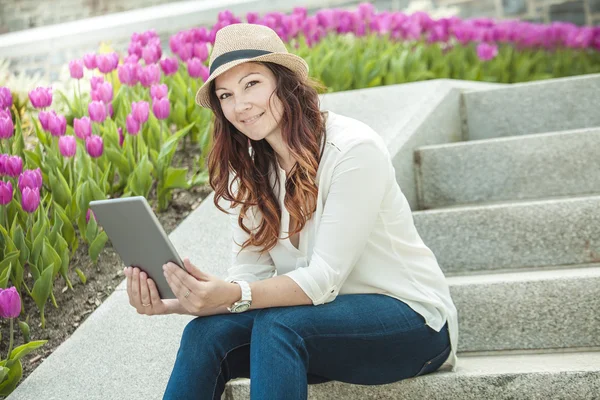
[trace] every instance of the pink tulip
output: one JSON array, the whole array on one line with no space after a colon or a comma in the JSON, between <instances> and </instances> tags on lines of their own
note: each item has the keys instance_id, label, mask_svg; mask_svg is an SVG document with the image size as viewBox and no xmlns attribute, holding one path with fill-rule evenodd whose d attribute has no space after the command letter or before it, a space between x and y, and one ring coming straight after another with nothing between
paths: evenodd
<instances>
[{"instance_id":1,"label":"pink tulip","mask_svg":"<svg viewBox=\"0 0 600 400\"><path fill-rule=\"evenodd\" d=\"M88 106L88 110L91 120L95 122L101 123L105 121L106 117L106 109L104 104L100 101L91 101Z\"/></svg>"},{"instance_id":2,"label":"pink tulip","mask_svg":"<svg viewBox=\"0 0 600 400\"><path fill-rule=\"evenodd\" d=\"M181 47L179 49L178 53L177 53L182 61L186 62L190 60L193 56L193 47L192 43L182 43Z\"/></svg>"},{"instance_id":3,"label":"pink tulip","mask_svg":"<svg viewBox=\"0 0 600 400\"><path fill-rule=\"evenodd\" d=\"M139 41L131 41L128 47L128 54L130 55L134 55L139 58L138 59L142 57L142 54L144 45Z\"/></svg>"},{"instance_id":4,"label":"pink tulip","mask_svg":"<svg viewBox=\"0 0 600 400\"><path fill-rule=\"evenodd\" d=\"M100 84L104 82L104 78L100 76L93 76L90 81L92 90L96 90L99 84Z\"/></svg>"},{"instance_id":5,"label":"pink tulip","mask_svg":"<svg viewBox=\"0 0 600 400\"><path fill-rule=\"evenodd\" d=\"M5 164L4 166L5 170L5 174L13 178L17 178L23 170L23 161L20 156L8 156L5 160Z\"/></svg>"},{"instance_id":6,"label":"pink tulip","mask_svg":"<svg viewBox=\"0 0 600 400\"><path fill-rule=\"evenodd\" d=\"M13 196L13 189L12 184L13 183L9 182L0 181L0 205L5 205L9 204L12 200Z\"/></svg>"},{"instance_id":7,"label":"pink tulip","mask_svg":"<svg viewBox=\"0 0 600 400\"><path fill-rule=\"evenodd\" d=\"M157 119L162 120L168 118L170 111L170 103L168 98L154 98L152 108L153 112Z\"/></svg>"},{"instance_id":8,"label":"pink tulip","mask_svg":"<svg viewBox=\"0 0 600 400\"><path fill-rule=\"evenodd\" d=\"M105 82L99 83L96 87L96 89L92 91L92 99L96 101L100 101L104 103L109 103L113 98L113 88L111 82Z\"/></svg>"},{"instance_id":9,"label":"pink tulip","mask_svg":"<svg viewBox=\"0 0 600 400\"><path fill-rule=\"evenodd\" d=\"M0 317L5 318L17 318L21 313L21 300L20 296L18 292L14 286L13 286L5 290L0 288Z\"/></svg>"},{"instance_id":10,"label":"pink tulip","mask_svg":"<svg viewBox=\"0 0 600 400\"><path fill-rule=\"evenodd\" d=\"M41 171L39 167L33 170L26 170L21 173L18 178L18 189L22 192L24 188L28 187L32 189L41 189L43 184L43 180Z\"/></svg>"},{"instance_id":11,"label":"pink tulip","mask_svg":"<svg viewBox=\"0 0 600 400\"><path fill-rule=\"evenodd\" d=\"M85 116L80 119L74 117L74 130L77 137L84 140L92 134L92 126L90 118Z\"/></svg>"},{"instance_id":12,"label":"pink tulip","mask_svg":"<svg viewBox=\"0 0 600 400\"><path fill-rule=\"evenodd\" d=\"M10 89L7 87L0 87L0 110L8 109L11 108L13 103L12 96Z\"/></svg>"},{"instance_id":13,"label":"pink tulip","mask_svg":"<svg viewBox=\"0 0 600 400\"><path fill-rule=\"evenodd\" d=\"M105 74L112 72L116 67L115 65L114 67L114 59L112 54L100 54L96 55L96 64L100 72L104 73Z\"/></svg>"},{"instance_id":14,"label":"pink tulip","mask_svg":"<svg viewBox=\"0 0 600 400\"><path fill-rule=\"evenodd\" d=\"M92 70L96 68L97 67L96 62L96 54L94 53L88 53L83 56L83 62L85 66L87 69Z\"/></svg>"},{"instance_id":15,"label":"pink tulip","mask_svg":"<svg viewBox=\"0 0 600 400\"><path fill-rule=\"evenodd\" d=\"M248 12L246 15L247 22L251 24L256 24L259 20L260 18L259 13L255 12Z\"/></svg>"},{"instance_id":16,"label":"pink tulip","mask_svg":"<svg viewBox=\"0 0 600 400\"><path fill-rule=\"evenodd\" d=\"M160 83L160 68L155 64L150 64L143 68L142 69L141 73L138 78L141 84L145 87L149 87L154 84Z\"/></svg>"},{"instance_id":17,"label":"pink tulip","mask_svg":"<svg viewBox=\"0 0 600 400\"><path fill-rule=\"evenodd\" d=\"M128 133L132 135L136 135L139 133L140 127L140 123L134 118L132 114L128 114L126 118L126 129Z\"/></svg>"},{"instance_id":18,"label":"pink tulip","mask_svg":"<svg viewBox=\"0 0 600 400\"><path fill-rule=\"evenodd\" d=\"M36 211L39 205L40 201L40 196L39 189L26 187L21 191L21 203L23 210L29 213L32 213Z\"/></svg>"},{"instance_id":19,"label":"pink tulip","mask_svg":"<svg viewBox=\"0 0 600 400\"><path fill-rule=\"evenodd\" d=\"M167 58L160 60L160 65L163 72L166 76L172 75L177 72L179 65L178 59L173 57L171 58Z\"/></svg>"},{"instance_id":20,"label":"pink tulip","mask_svg":"<svg viewBox=\"0 0 600 400\"><path fill-rule=\"evenodd\" d=\"M93 158L97 158L102 156L103 152L103 141L101 137L97 135L92 135L86 139L86 149L89 155Z\"/></svg>"},{"instance_id":21,"label":"pink tulip","mask_svg":"<svg viewBox=\"0 0 600 400\"><path fill-rule=\"evenodd\" d=\"M77 146L75 136L66 135L59 138L59 150L63 156L68 158L73 157L76 153Z\"/></svg>"},{"instance_id":22,"label":"pink tulip","mask_svg":"<svg viewBox=\"0 0 600 400\"><path fill-rule=\"evenodd\" d=\"M77 59L69 61L69 66L70 76L75 79L81 79L83 76L83 61L78 59Z\"/></svg>"},{"instance_id":23,"label":"pink tulip","mask_svg":"<svg viewBox=\"0 0 600 400\"><path fill-rule=\"evenodd\" d=\"M86 214L86 223L89 223L90 218L94 218L92 219L96 220L95 213L90 209L89 208Z\"/></svg>"},{"instance_id":24,"label":"pink tulip","mask_svg":"<svg viewBox=\"0 0 600 400\"><path fill-rule=\"evenodd\" d=\"M497 45L493 44L481 43L477 46L477 54L479 58L483 61L488 61L496 57L498 53L498 49Z\"/></svg>"},{"instance_id":25,"label":"pink tulip","mask_svg":"<svg viewBox=\"0 0 600 400\"><path fill-rule=\"evenodd\" d=\"M161 84L159 85L152 85L150 92L151 98L163 98L167 96L168 94L168 88L166 84Z\"/></svg>"},{"instance_id":26,"label":"pink tulip","mask_svg":"<svg viewBox=\"0 0 600 400\"><path fill-rule=\"evenodd\" d=\"M207 59L209 54L208 50L207 45L206 43L198 43L194 45L193 49L193 53L194 57L198 58L203 62Z\"/></svg>"},{"instance_id":27,"label":"pink tulip","mask_svg":"<svg viewBox=\"0 0 600 400\"><path fill-rule=\"evenodd\" d=\"M151 44L150 44L146 46L145 46L142 51L142 57L147 65L155 63L159 60L162 54L162 52L159 46Z\"/></svg>"},{"instance_id":28,"label":"pink tulip","mask_svg":"<svg viewBox=\"0 0 600 400\"><path fill-rule=\"evenodd\" d=\"M29 98L34 108L44 108L49 107L52 103L52 88L50 87L45 88L41 87L37 87L37 88L29 92Z\"/></svg>"},{"instance_id":29,"label":"pink tulip","mask_svg":"<svg viewBox=\"0 0 600 400\"><path fill-rule=\"evenodd\" d=\"M177 54L182 44L182 40L180 36L181 32L171 36L169 39L169 46L172 52L172 53Z\"/></svg>"},{"instance_id":30,"label":"pink tulip","mask_svg":"<svg viewBox=\"0 0 600 400\"><path fill-rule=\"evenodd\" d=\"M202 64L202 63L200 59L196 58L191 58L187 63L188 74L192 77L196 78L204 76L203 69L207 68ZM204 77L202 81L206 80Z\"/></svg>"},{"instance_id":31,"label":"pink tulip","mask_svg":"<svg viewBox=\"0 0 600 400\"><path fill-rule=\"evenodd\" d=\"M14 132L14 125L10 111L6 110L0 109L0 139L6 139L12 137Z\"/></svg>"},{"instance_id":32,"label":"pink tulip","mask_svg":"<svg viewBox=\"0 0 600 400\"><path fill-rule=\"evenodd\" d=\"M8 160L9 154L0 154L0 176L4 176L7 175L6 168L6 164Z\"/></svg>"},{"instance_id":33,"label":"pink tulip","mask_svg":"<svg viewBox=\"0 0 600 400\"><path fill-rule=\"evenodd\" d=\"M141 123L145 123L148 119L149 113L149 104L145 101L141 101L137 102L132 102L132 110L131 114L135 120L141 124Z\"/></svg>"},{"instance_id":34,"label":"pink tulip","mask_svg":"<svg viewBox=\"0 0 600 400\"><path fill-rule=\"evenodd\" d=\"M126 64L137 64L140 58L140 57L135 54L131 54L124 58L123 63Z\"/></svg>"},{"instance_id":35,"label":"pink tulip","mask_svg":"<svg viewBox=\"0 0 600 400\"><path fill-rule=\"evenodd\" d=\"M120 82L126 85L130 86L134 86L138 81L137 73L139 65L136 63L124 63L118 67L118 75Z\"/></svg>"},{"instance_id":36,"label":"pink tulip","mask_svg":"<svg viewBox=\"0 0 600 400\"><path fill-rule=\"evenodd\" d=\"M48 118L47 123L48 129L53 136L61 136L65 134L66 130L66 120L65 116L57 114L53 111Z\"/></svg>"}]
</instances>

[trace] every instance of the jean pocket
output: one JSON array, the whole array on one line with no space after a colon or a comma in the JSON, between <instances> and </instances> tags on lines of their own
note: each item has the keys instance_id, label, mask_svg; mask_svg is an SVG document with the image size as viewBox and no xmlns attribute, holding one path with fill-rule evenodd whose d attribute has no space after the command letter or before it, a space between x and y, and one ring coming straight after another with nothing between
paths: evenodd
<instances>
[{"instance_id":1,"label":"jean pocket","mask_svg":"<svg viewBox=\"0 0 600 400\"><path fill-rule=\"evenodd\" d=\"M416 377L434 372L448 359L451 349L450 344L447 348L438 355L425 363L420 370L414 377Z\"/></svg>"}]
</instances>

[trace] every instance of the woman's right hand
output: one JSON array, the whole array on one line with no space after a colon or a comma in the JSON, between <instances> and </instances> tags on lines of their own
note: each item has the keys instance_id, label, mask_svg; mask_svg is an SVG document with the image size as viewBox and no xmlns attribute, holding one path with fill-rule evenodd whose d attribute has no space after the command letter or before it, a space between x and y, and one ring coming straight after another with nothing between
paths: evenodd
<instances>
[{"instance_id":1,"label":"woman's right hand","mask_svg":"<svg viewBox=\"0 0 600 400\"><path fill-rule=\"evenodd\" d=\"M182 307L178 299L161 299L159 295L155 282L151 279L147 277L147 274L136 267L127 267L123 270L127 278L127 291L129 298L130 305L137 309L138 314L151 315L161 315L177 313L181 311ZM143 304L149 304L144 307Z\"/></svg>"}]
</instances>

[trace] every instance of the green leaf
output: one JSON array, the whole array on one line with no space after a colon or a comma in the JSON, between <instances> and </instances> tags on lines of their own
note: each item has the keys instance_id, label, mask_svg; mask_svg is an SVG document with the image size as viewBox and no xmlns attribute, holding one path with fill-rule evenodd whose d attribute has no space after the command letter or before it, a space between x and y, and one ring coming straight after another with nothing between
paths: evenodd
<instances>
[{"instance_id":1,"label":"green leaf","mask_svg":"<svg viewBox=\"0 0 600 400\"><path fill-rule=\"evenodd\" d=\"M90 218L88 223L85 236L86 234L86 239L88 243L92 243L93 241L96 237L98 233L98 229L97 224L95 218Z\"/></svg>"},{"instance_id":2,"label":"green leaf","mask_svg":"<svg viewBox=\"0 0 600 400\"><path fill-rule=\"evenodd\" d=\"M12 393L21 379L23 373L21 361L17 360L13 365L2 383L0 383L0 396L7 396Z\"/></svg>"},{"instance_id":3,"label":"green leaf","mask_svg":"<svg viewBox=\"0 0 600 400\"><path fill-rule=\"evenodd\" d=\"M43 247L42 251L42 255L43 265L53 265L54 267L53 274L54 278L58 273L62 264L62 260L47 238L45 238Z\"/></svg>"},{"instance_id":4,"label":"green leaf","mask_svg":"<svg viewBox=\"0 0 600 400\"><path fill-rule=\"evenodd\" d=\"M98 234L98 235L94 240L89 247L89 255L95 264L96 263L99 255L102 250L103 250L108 239L108 237L104 230Z\"/></svg>"},{"instance_id":5,"label":"green leaf","mask_svg":"<svg viewBox=\"0 0 600 400\"><path fill-rule=\"evenodd\" d=\"M8 283L12 269L12 264L13 263L9 262L6 268L1 271L0 276L0 287L4 289L8 288ZM3 264L4 262L6 260L3 260Z\"/></svg>"},{"instance_id":6,"label":"green leaf","mask_svg":"<svg viewBox=\"0 0 600 400\"><path fill-rule=\"evenodd\" d=\"M43 314L46 302L47 302L52 286L53 273L55 265L51 264L45 268L38 279L35 281L34 286L32 292L32 296L36 304L42 313Z\"/></svg>"},{"instance_id":7,"label":"green leaf","mask_svg":"<svg viewBox=\"0 0 600 400\"><path fill-rule=\"evenodd\" d=\"M130 165L127 159L121 150L119 150L112 148L106 148L105 153L110 162L114 164L118 170L120 175L122 179L126 180L129 175L131 171Z\"/></svg>"},{"instance_id":8,"label":"green leaf","mask_svg":"<svg viewBox=\"0 0 600 400\"><path fill-rule=\"evenodd\" d=\"M25 343L30 342L30 330L29 326L26 322L18 320L19 327L23 336L23 340ZM0 339L1 341L1 337Z\"/></svg>"},{"instance_id":9,"label":"green leaf","mask_svg":"<svg viewBox=\"0 0 600 400\"><path fill-rule=\"evenodd\" d=\"M175 168L169 167L167 170L165 181L163 185L163 189L172 189L176 188L183 189L189 189L189 184L186 177L188 170L187 168Z\"/></svg>"},{"instance_id":10,"label":"green leaf","mask_svg":"<svg viewBox=\"0 0 600 400\"><path fill-rule=\"evenodd\" d=\"M130 175L126 189L130 189L134 195L147 197L149 193L153 183L153 178L151 174L152 170L152 164L148 160L146 155L144 155L134 170L134 172Z\"/></svg>"},{"instance_id":11,"label":"green leaf","mask_svg":"<svg viewBox=\"0 0 600 400\"><path fill-rule=\"evenodd\" d=\"M40 340L29 342L17 347L12 350L9 358L12 360L22 359L25 356L32 352L41 347L49 341L47 340Z\"/></svg>"},{"instance_id":12,"label":"green leaf","mask_svg":"<svg viewBox=\"0 0 600 400\"><path fill-rule=\"evenodd\" d=\"M29 257L30 251L26 243L25 236L23 229L19 224L15 230L13 234L13 240L15 245L20 251L20 260L21 264L25 264L26 261Z\"/></svg>"},{"instance_id":13,"label":"green leaf","mask_svg":"<svg viewBox=\"0 0 600 400\"><path fill-rule=\"evenodd\" d=\"M85 286L87 279L85 275L81 270L81 269L77 267L76 266L75 271L79 277L81 282L82 282Z\"/></svg>"},{"instance_id":14,"label":"green leaf","mask_svg":"<svg viewBox=\"0 0 600 400\"><path fill-rule=\"evenodd\" d=\"M178 142L186 135L195 124L195 122L190 124L178 131L173 134L163 145L160 151L158 158L158 168L159 176L162 176L166 168L171 165L172 159L177 147Z\"/></svg>"}]
</instances>

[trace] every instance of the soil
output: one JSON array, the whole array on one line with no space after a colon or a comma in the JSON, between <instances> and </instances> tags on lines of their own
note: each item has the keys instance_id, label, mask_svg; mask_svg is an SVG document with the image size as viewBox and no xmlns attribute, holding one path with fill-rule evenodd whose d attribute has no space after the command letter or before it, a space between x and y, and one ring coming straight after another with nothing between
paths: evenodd
<instances>
[{"instance_id":1,"label":"soil","mask_svg":"<svg viewBox=\"0 0 600 400\"><path fill-rule=\"evenodd\" d=\"M88 316L106 299L125 278L123 272L124 264L109 242L101 253L95 266L88 255L88 246L82 242L70 262L69 275L73 290L68 288L63 277L58 275L54 283L53 293L59 308L55 308L50 298L45 307L46 328L42 330L40 313L33 299L26 294L22 298L25 312L18 319L28 323L30 330L30 341L41 340L48 340L48 342L22 359L23 375L21 382L28 376L85 321ZM173 198L166 211L156 214L167 234L171 233L202 201L212 190L208 184L185 190L173 190ZM188 149L184 150L180 147L174 155L173 166L189 167L188 179L192 176L197 168L196 159L199 151L188 144ZM0 324L0 359L5 359L8 351L10 332L9 320L1 319ZM23 336L15 320L13 349L25 342ZM84 286L75 271L77 265L85 274L87 281ZM149 199L155 198L154 194L150 192ZM27 281L31 288L33 281Z\"/></svg>"}]
</instances>

